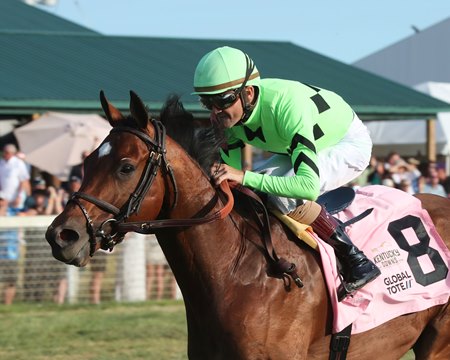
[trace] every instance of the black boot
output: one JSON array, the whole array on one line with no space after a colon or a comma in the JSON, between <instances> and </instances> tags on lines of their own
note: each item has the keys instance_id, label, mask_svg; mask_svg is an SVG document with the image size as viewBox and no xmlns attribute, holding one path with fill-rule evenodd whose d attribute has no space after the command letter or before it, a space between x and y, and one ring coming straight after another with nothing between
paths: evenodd
<instances>
[{"instance_id":1,"label":"black boot","mask_svg":"<svg viewBox=\"0 0 450 360\"><path fill-rule=\"evenodd\" d=\"M338 295L339 301L343 300L346 296L361 288L373 280L381 274L379 268L360 251L352 242L346 233L337 221L323 208L315 221L311 225L316 234L322 239L332 246L335 251L336 256L341 264L342 268L343 283L338 290Z\"/></svg>"}]
</instances>

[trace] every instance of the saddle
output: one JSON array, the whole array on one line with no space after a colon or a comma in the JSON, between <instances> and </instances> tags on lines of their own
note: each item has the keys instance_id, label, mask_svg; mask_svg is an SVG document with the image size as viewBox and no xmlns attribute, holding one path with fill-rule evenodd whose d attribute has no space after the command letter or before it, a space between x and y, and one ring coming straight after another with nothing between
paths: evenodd
<instances>
[{"instance_id":1,"label":"saddle","mask_svg":"<svg viewBox=\"0 0 450 360\"><path fill-rule=\"evenodd\" d=\"M344 210L352 203L355 198L355 189L348 187L339 187L339 188L332 190L321 195L316 201L319 204L325 207L328 212L332 215Z\"/></svg>"}]
</instances>

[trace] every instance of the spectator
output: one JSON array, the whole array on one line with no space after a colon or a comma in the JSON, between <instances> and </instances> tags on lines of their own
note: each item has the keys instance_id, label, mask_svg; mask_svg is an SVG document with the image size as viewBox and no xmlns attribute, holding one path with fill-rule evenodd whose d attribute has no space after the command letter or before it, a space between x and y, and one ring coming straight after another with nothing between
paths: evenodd
<instances>
[{"instance_id":1,"label":"spectator","mask_svg":"<svg viewBox=\"0 0 450 360\"><path fill-rule=\"evenodd\" d=\"M33 279L29 282L35 284L40 284L39 288L36 288L32 295L36 300L41 301L44 294L43 283L47 282L54 292L53 297L54 302L58 304L63 304L67 293L68 283L66 274L67 265L61 263L57 263L53 258L45 259L48 261L42 260L41 243L41 239L45 238L45 229L27 229L24 234L27 241L26 266L25 272L28 279ZM33 191L30 207L18 213L19 216L51 215L60 213L62 209L61 199L54 187L50 186L43 190L41 183ZM39 269L37 270L32 265L29 270L27 263L34 264L34 259L40 257L39 262ZM46 275L49 269L51 269L51 276Z\"/></svg>"},{"instance_id":2,"label":"spectator","mask_svg":"<svg viewBox=\"0 0 450 360\"><path fill-rule=\"evenodd\" d=\"M44 215L48 215L59 214L63 210L60 196L54 187L50 186L46 190L42 189L37 189L33 190L32 197L32 201L30 201L31 206L18 214L24 216Z\"/></svg>"},{"instance_id":3,"label":"spectator","mask_svg":"<svg viewBox=\"0 0 450 360\"><path fill-rule=\"evenodd\" d=\"M19 269L18 261L19 257L20 245L19 230L2 230L0 233L0 279L5 285L3 299L4 305L10 305L13 303L16 293L16 287ZM10 216L14 215L8 205L8 201L5 196L0 190L0 216Z\"/></svg>"},{"instance_id":4,"label":"spectator","mask_svg":"<svg viewBox=\"0 0 450 360\"><path fill-rule=\"evenodd\" d=\"M47 187L45 180L41 177L36 177L31 180L31 194L27 196L27 197L24 203L24 209L32 208L35 204L35 200L32 194L37 190L42 190L46 191Z\"/></svg>"},{"instance_id":5,"label":"spectator","mask_svg":"<svg viewBox=\"0 0 450 360\"><path fill-rule=\"evenodd\" d=\"M418 189L417 193L424 193L424 188L426 183L426 179L425 176L422 175L418 180Z\"/></svg>"},{"instance_id":6,"label":"spectator","mask_svg":"<svg viewBox=\"0 0 450 360\"><path fill-rule=\"evenodd\" d=\"M450 192L450 177L447 175L445 167L441 166L437 168L437 171L439 179L440 184L444 187L445 192L447 193L447 197L449 196Z\"/></svg>"},{"instance_id":7,"label":"spectator","mask_svg":"<svg viewBox=\"0 0 450 360\"><path fill-rule=\"evenodd\" d=\"M387 177L385 177L382 181L382 185L390 187L395 187L395 183L394 182L391 178Z\"/></svg>"},{"instance_id":8,"label":"spectator","mask_svg":"<svg viewBox=\"0 0 450 360\"><path fill-rule=\"evenodd\" d=\"M422 173L419 167L421 163L420 161L412 157L407 160L409 171L414 174L416 174L410 179L411 181L411 186L415 194L419 191L419 179L422 175Z\"/></svg>"},{"instance_id":9,"label":"spectator","mask_svg":"<svg viewBox=\"0 0 450 360\"><path fill-rule=\"evenodd\" d=\"M23 152L19 151L17 151L16 156L24 162L26 166L28 173L31 174L32 172L32 165L26 161L26 156Z\"/></svg>"},{"instance_id":10,"label":"spectator","mask_svg":"<svg viewBox=\"0 0 450 360\"><path fill-rule=\"evenodd\" d=\"M367 178L368 183L372 184L373 185L380 185L385 177L387 172L386 173L385 167L383 161L378 160L375 156L372 156L370 164L370 171Z\"/></svg>"},{"instance_id":11,"label":"spectator","mask_svg":"<svg viewBox=\"0 0 450 360\"><path fill-rule=\"evenodd\" d=\"M24 300L28 302L40 302L52 300L57 304L63 304L65 300L68 288L67 271L69 266L54 259L45 241L45 236L46 228L26 228L24 231L24 238L26 242L26 249L24 263L24 280L23 284L24 292Z\"/></svg>"},{"instance_id":12,"label":"spectator","mask_svg":"<svg viewBox=\"0 0 450 360\"><path fill-rule=\"evenodd\" d=\"M146 257L147 265L146 264L147 272L147 299L156 298L154 299L160 300L164 298L166 284L169 286L169 297L173 299L176 297L177 286L176 281L171 271L166 271L167 267L168 267L166 259L155 236L148 236L146 240L146 249L147 259Z\"/></svg>"},{"instance_id":13,"label":"spectator","mask_svg":"<svg viewBox=\"0 0 450 360\"><path fill-rule=\"evenodd\" d=\"M406 179L402 179L399 185L398 186L399 189L407 193L411 194L415 194L416 192L413 187L410 181L411 180Z\"/></svg>"},{"instance_id":14,"label":"spectator","mask_svg":"<svg viewBox=\"0 0 450 360\"><path fill-rule=\"evenodd\" d=\"M29 183L30 176L24 161L20 159L16 156L17 150L16 146L13 144L6 144L3 149L2 157L0 160L0 189L8 201L8 203L11 208L18 209L23 208L26 196L30 193L30 181Z\"/></svg>"},{"instance_id":15,"label":"spectator","mask_svg":"<svg viewBox=\"0 0 450 360\"><path fill-rule=\"evenodd\" d=\"M390 166L390 170L391 176L394 182L396 187L399 187L403 180L407 181L410 186L415 183L416 185L418 180L421 175L421 173L415 165L410 164L403 160L399 160L395 165Z\"/></svg>"},{"instance_id":16,"label":"spectator","mask_svg":"<svg viewBox=\"0 0 450 360\"><path fill-rule=\"evenodd\" d=\"M69 195L71 195L75 192L76 192L80 189L82 180L78 177L76 176L72 176L69 180L68 185L68 189Z\"/></svg>"},{"instance_id":17,"label":"spectator","mask_svg":"<svg viewBox=\"0 0 450 360\"><path fill-rule=\"evenodd\" d=\"M431 169L430 167L429 171L429 175L426 180L426 183L424 184L423 191L425 193L429 193L445 197L447 197L447 194L444 188L439 182L439 177L436 169Z\"/></svg>"},{"instance_id":18,"label":"spectator","mask_svg":"<svg viewBox=\"0 0 450 360\"><path fill-rule=\"evenodd\" d=\"M424 162L419 165L419 170L420 170L422 175L426 178L430 177L430 171L436 170L437 168L437 163L434 161L426 161L428 162Z\"/></svg>"},{"instance_id":19,"label":"spectator","mask_svg":"<svg viewBox=\"0 0 450 360\"><path fill-rule=\"evenodd\" d=\"M65 187L58 190L58 194L59 200L62 205L62 207L66 206L67 202L69 201L71 196L74 192L78 191L81 185L81 180L80 178L76 176L71 176Z\"/></svg>"},{"instance_id":20,"label":"spectator","mask_svg":"<svg viewBox=\"0 0 450 360\"><path fill-rule=\"evenodd\" d=\"M90 290L90 302L93 304L100 304L101 300L101 291L104 274L106 270L107 260L108 253L104 251L97 251L91 259L90 264L91 277Z\"/></svg>"},{"instance_id":21,"label":"spectator","mask_svg":"<svg viewBox=\"0 0 450 360\"><path fill-rule=\"evenodd\" d=\"M391 168L396 165L401 161L403 160L404 161L397 152L393 152L389 153L384 164L385 169L389 172L391 172Z\"/></svg>"}]
</instances>

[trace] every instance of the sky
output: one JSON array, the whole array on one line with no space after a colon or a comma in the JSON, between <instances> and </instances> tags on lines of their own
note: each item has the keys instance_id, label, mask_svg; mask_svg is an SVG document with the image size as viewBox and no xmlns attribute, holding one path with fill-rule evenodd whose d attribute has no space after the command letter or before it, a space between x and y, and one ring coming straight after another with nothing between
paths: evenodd
<instances>
[{"instance_id":1,"label":"sky","mask_svg":"<svg viewBox=\"0 0 450 360\"><path fill-rule=\"evenodd\" d=\"M350 64L416 33L413 27L420 31L450 17L450 0L281 0L277 1L263 0L230 1L210 0L60 0L54 0L58 3L54 6L37 6L54 14L107 35L217 39L232 40L262 40L287 41L332 58Z\"/></svg>"}]
</instances>

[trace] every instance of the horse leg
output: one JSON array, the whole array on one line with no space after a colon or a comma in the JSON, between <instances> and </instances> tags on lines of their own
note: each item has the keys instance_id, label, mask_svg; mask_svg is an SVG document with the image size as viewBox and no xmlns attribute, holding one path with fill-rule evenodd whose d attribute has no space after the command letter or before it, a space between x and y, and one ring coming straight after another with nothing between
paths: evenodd
<instances>
[{"instance_id":1,"label":"horse leg","mask_svg":"<svg viewBox=\"0 0 450 360\"><path fill-rule=\"evenodd\" d=\"M437 312L434 319L428 324L414 346L413 349L417 359L443 360L450 359L450 303L448 303Z\"/></svg>"}]
</instances>

